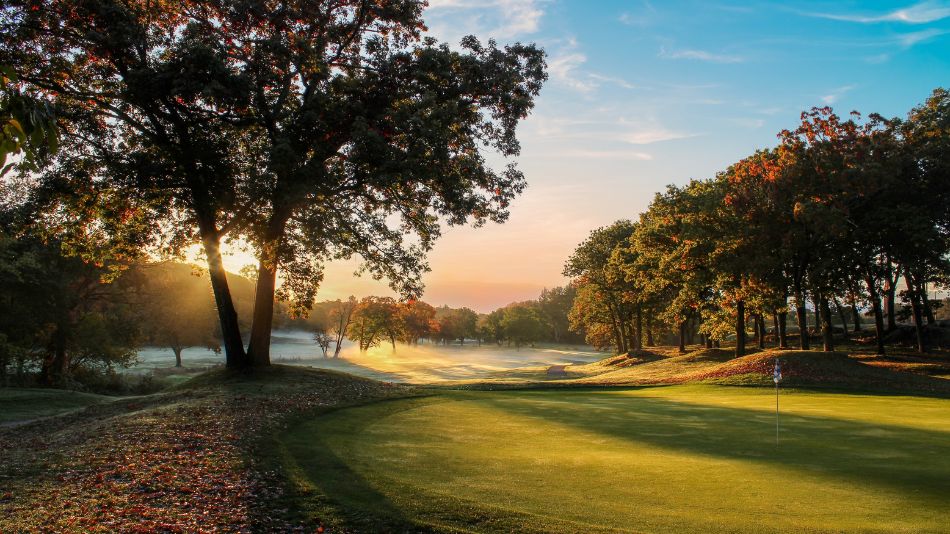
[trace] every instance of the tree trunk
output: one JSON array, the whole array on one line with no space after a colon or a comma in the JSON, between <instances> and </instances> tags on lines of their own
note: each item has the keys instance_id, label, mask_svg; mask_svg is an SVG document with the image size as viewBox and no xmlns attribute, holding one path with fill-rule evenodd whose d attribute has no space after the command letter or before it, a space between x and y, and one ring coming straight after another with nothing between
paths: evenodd
<instances>
[{"instance_id":1,"label":"tree trunk","mask_svg":"<svg viewBox=\"0 0 950 534\"><path fill-rule=\"evenodd\" d=\"M814 330L815 334L820 336L822 331L822 322L820 297L817 293L813 297L814 313L814 317L815 321Z\"/></svg>"},{"instance_id":2,"label":"tree trunk","mask_svg":"<svg viewBox=\"0 0 950 534\"><path fill-rule=\"evenodd\" d=\"M712 336L706 335L705 338L705 348L708 349L712 349L713 347L713 341L711 337Z\"/></svg>"},{"instance_id":3,"label":"tree trunk","mask_svg":"<svg viewBox=\"0 0 950 534\"><path fill-rule=\"evenodd\" d=\"M760 342L760 315L756 313L757 314L752 314L753 324L753 340L754 344L758 346Z\"/></svg>"},{"instance_id":4,"label":"tree trunk","mask_svg":"<svg viewBox=\"0 0 950 534\"><path fill-rule=\"evenodd\" d=\"M848 337L848 329L846 313L845 312L837 298L835 298L834 301L835 307L840 320L843 326L843 331L845 339L849 338Z\"/></svg>"},{"instance_id":5,"label":"tree trunk","mask_svg":"<svg viewBox=\"0 0 950 534\"><path fill-rule=\"evenodd\" d=\"M831 320L831 312L828 298L823 295L819 297L819 304L821 315L821 329L823 341L823 350L826 352L833 352L834 350L833 334Z\"/></svg>"},{"instance_id":6,"label":"tree trunk","mask_svg":"<svg viewBox=\"0 0 950 534\"><path fill-rule=\"evenodd\" d=\"M809 350L809 335L807 325L807 310L804 303L804 298L796 297L796 312L798 324L800 332L800 350Z\"/></svg>"},{"instance_id":7,"label":"tree trunk","mask_svg":"<svg viewBox=\"0 0 950 534\"><path fill-rule=\"evenodd\" d=\"M647 333L647 338L646 343L648 347L652 347L656 344L654 343L653 326L653 318L652 312L647 315L647 325L646 329Z\"/></svg>"},{"instance_id":8,"label":"tree trunk","mask_svg":"<svg viewBox=\"0 0 950 534\"><path fill-rule=\"evenodd\" d=\"M788 349L787 334L787 312L780 312L778 315L778 327L779 347L783 349Z\"/></svg>"},{"instance_id":9,"label":"tree trunk","mask_svg":"<svg viewBox=\"0 0 950 534\"><path fill-rule=\"evenodd\" d=\"M897 326L896 323L895 303L896 299L896 282L899 276L899 272L895 277L889 262L885 270L884 291L884 304L887 323L887 332L895 330Z\"/></svg>"},{"instance_id":10,"label":"tree trunk","mask_svg":"<svg viewBox=\"0 0 950 534\"><path fill-rule=\"evenodd\" d=\"M182 358L181 354L183 349L181 348L183 347L172 347L172 349L175 355L176 361L176 368L180 368L183 367L182 362Z\"/></svg>"},{"instance_id":11,"label":"tree trunk","mask_svg":"<svg viewBox=\"0 0 950 534\"><path fill-rule=\"evenodd\" d=\"M862 326L860 314L855 300L851 305L852 321L854 325L853 330L854 333L860 333L862 330Z\"/></svg>"},{"instance_id":12,"label":"tree trunk","mask_svg":"<svg viewBox=\"0 0 950 534\"><path fill-rule=\"evenodd\" d=\"M209 276L214 296L221 329L222 341L226 357L226 364L228 368L236 368L246 366L247 360L240 332L237 315L230 292L226 273L223 264L216 230L206 223L202 224L199 216L199 226L201 227L202 241L209 269Z\"/></svg>"},{"instance_id":13,"label":"tree trunk","mask_svg":"<svg viewBox=\"0 0 950 534\"><path fill-rule=\"evenodd\" d=\"M934 325L936 321L935 315L930 304L929 294L926 283L920 281L919 285L922 301L924 314L926 315L928 325Z\"/></svg>"},{"instance_id":14,"label":"tree trunk","mask_svg":"<svg viewBox=\"0 0 950 534\"><path fill-rule=\"evenodd\" d=\"M253 366L265 366L270 365L269 355L274 307L274 297L276 285L276 274L277 268L275 254L268 254L262 251L258 271L251 335L247 353L249 364Z\"/></svg>"},{"instance_id":15,"label":"tree trunk","mask_svg":"<svg viewBox=\"0 0 950 534\"><path fill-rule=\"evenodd\" d=\"M878 355L885 355L884 339L885 331L884 316L882 308L881 300L872 277L868 275L865 280L868 291L869 299L871 304L875 322L875 331Z\"/></svg>"},{"instance_id":16,"label":"tree trunk","mask_svg":"<svg viewBox=\"0 0 950 534\"><path fill-rule=\"evenodd\" d=\"M764 316L761 314L757 314L758 322L758 349L765 349L765 338L766 332Z\"/></svg>"},{"instance_id":17,"label":"tree trunk","mask_svg":"<svg viewBox=\"0 0 950 534\"><path fill-rule=\"evenodd\" d=\"M773 329L773 340L777 342L779 337L779 321L777 312L773 311L772 315Z\"/></svg>"},{"instance_id":18,"label":"tree trunk","mask_svg":"<svg viewBox=\"0 0 950 534\"><path fill-rule=\"evenodd\" d=\"M923 326L922 307L920 301L920 293L906 269L905 270L905 281L907 285L908 296L910 297L913 315L915 331L917 342L918 350L921 354L926 352L926 347L923 332Z\"/></svg>"},{"instance_id":19,"label":"tree trunk","mask_svg":"<svg viewBox=\"0 0 950 534\"><path fill-rule=\"evenodd\" d=\"M684 320L679 323L679 353L686 353L686 321Z\"/></svg>"},{"instance_id":20,"label":"tree trunk","mask_svg":"<svg viewBox=\"0 0 950 534\"><path fill-rule=\"evenodd\" d=\"M642 349L643 333L643 329L642 310L640 306L637 306L636 311L635 324L635 328L634 349L638 354Z\"/></svg>"},{"instance_id":21,"label":"tree trunk","mask_svg":"<svg viewBox=\"0 0 950 534\"><path fill-rule=\"evenodd\" d=\"M746 334L745 329L745 304L743 300L737 300L737 307L736 330L736 341L735 356L740 357L745 355L745 338Z\"/></svg>"}]
</instances>

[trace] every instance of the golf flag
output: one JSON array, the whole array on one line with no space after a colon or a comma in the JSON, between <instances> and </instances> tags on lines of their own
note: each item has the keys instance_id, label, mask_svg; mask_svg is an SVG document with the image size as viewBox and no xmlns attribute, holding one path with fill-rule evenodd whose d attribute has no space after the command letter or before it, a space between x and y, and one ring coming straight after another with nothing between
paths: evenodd
<instances>
[{"instance_id":1,"label":"golf flag","mask_svg":"<svg viewBox=\"0 0 950 534\"><path fill-rule=\"evenodd\" d=\"M777 358L774 365L773 380L777 384L781 381L782 377L780 365Z\"/></svg>"}]
</instances>

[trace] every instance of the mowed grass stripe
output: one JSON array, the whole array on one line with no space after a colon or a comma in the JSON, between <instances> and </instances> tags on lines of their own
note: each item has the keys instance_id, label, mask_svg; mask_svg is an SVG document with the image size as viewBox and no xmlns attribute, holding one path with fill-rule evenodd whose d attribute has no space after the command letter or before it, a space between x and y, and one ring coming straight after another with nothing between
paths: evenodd
<instances>
[{"instance_id":1,"label":"mowed grass stripe","mask_svg":"<svg viewBox=\"0 0 950 534\"><path fill-rule=\"evenodd\" d=\"M783 425L777 449L774 442L774 397L769 390L698 386L599 391L529 391L445 393L436 397L388 402L331 413L297 427L284 440L288 456L311 487L341 514L377 508L379 520L462 529L574 531L583 528L655 531L670 530L739 531L946 531L950 498L950 402L946 399L800 392L783 394Z\"/></svg>"}]
</instances>

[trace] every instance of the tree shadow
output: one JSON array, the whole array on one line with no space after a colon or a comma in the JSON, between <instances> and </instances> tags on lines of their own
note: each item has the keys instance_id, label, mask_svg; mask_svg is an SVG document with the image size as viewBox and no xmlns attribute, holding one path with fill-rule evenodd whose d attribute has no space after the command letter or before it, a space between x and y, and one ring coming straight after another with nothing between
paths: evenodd
<instances>
[{"instance_id":1,"label":"tree shadow","mask_svg":"<svg viewBox=\"0 0 950 534\"><path fill-rule=\"evenodd\" d=\"M572 399L585 393L561 390L558 394L564 405L531 402L530 396L546 392L519 392L518 397L500 393L471 394L482 404L511 414L573 427L583 431L672 450L732 460L740 460L796 470L812 475L816 473L857 483L892 489L945 506L950 502L950 433L937 430L924 430L892 425L867 423L831 417L791 414L780 416L779 442L776 446L774 414L747 408L712 406L654 397L619 397L602 396ZM579 402L599 409L595 412L576 409Z\"/></svg>"}]
</instances>

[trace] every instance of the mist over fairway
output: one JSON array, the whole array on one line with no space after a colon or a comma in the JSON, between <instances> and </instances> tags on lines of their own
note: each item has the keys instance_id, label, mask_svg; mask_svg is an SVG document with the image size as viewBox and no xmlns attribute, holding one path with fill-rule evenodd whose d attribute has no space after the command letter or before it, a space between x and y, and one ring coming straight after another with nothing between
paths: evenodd
<instances>
[{"instance_id":1,"label":"mist over fairway","mask_svg":"<svg viewBox=\"0 0 950 534\"><path fill-rule=\"evenodd\" d=\"M467 341L465 345L454 344L442 345L427 342L414 346L399 344L394 352L388 343L361 353L353 342L346 340L340 358L325 358L308 331L278 331L272 336L271 351L276 363L335 370L384 381L423 384L444 381L473 380L496 378L513 369L534 368L541 370L554 366L589 363L602 359L606 353L595 351L592 347L548 344L519 348L489 344L478 345L473 341ZM175 357L169 349L146 347L138 352L139 362L131 371L139 373L174 367ZM203 348L193 347L182 351L185 368L201 369L223 363L223 357Z\"/></svg>"}]
</instances>

